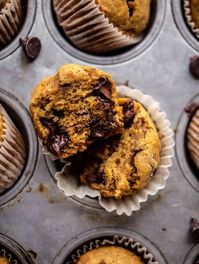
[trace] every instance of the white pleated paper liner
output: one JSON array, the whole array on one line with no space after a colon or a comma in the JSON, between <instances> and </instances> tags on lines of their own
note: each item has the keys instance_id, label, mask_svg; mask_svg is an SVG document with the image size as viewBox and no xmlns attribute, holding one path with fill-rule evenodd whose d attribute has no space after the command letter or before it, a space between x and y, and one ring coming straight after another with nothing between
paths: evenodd
<instances>
[{"instance_id":1,"label":"white pleated paper liner","mask_svg":"<svg viewBox=\"0 0 199 264\"><path fill-rule=\"evenodd\" d=\"M129 250L140 257L145 264L160 264L160 263L156 261L154 256L150 253L146 247L145 247L139 242L134 241L134 239L115 235L115 236L105 238L101 239L94 239L82 245L78 248L74 250L64 263L65 264L72 264L77 263L77 262L81 255L85 254L87 252L100 247L105 246L119 246Z\"/></svg>"},{"instance_id":2,"label":"white pleated paper liner","mask_svg":"<svg viewBox=\"0 0 199 264\"><path fill-rule=\"evenodd\" d=\"M22 19L22 13L21 0L9 0L6 4L4 8L0 11L0 44L5 45L13 39L18 32L20 28Z\"/></svg>"},{"instance_id":3,"label":"white pleated paper liner","mask_svg":"<svg viewBox=\"0 0 199 264\"><path fill-rule=\"evenodd\" d=\"M195 35L198 40L199 38L199 28L197 28L195 22L193 20L191 15L190 2L189 0L183 0L183 7L186 20L190 28L191 32Z\"/></svg>"},{"instance_id":4,"label":"white pleated paper liner","mask_svg":"<svg viewBox=\"0 0 199 264\"><path fill-rule=\"evenodd\" d=\"M3 120L3 131L2 140L0 143L0 193L11 187L16 181L20 175L24 167L26 158L26 151L24 142L22 136L19 132L2 106L0 104L0 112L2 116Z\"/></svg>"},{"instance_id":5,"label":"white pleated paper liner","mask_svg":"<svg viewBox=\"0 0 199 264\"><path fill-rule=\"evenodd\" d=\"M75 46L82 50L93 53L102 53L118 49L129 46L135 44L139 42L143 39L143 34L136 36L131 36L121 32L109 20L102 11L100 11L99 7L94 0L53 0L54 8L57 17L58 23L62 28L66 35Z\"/></svg>"},{"instance_id":6,"label":"white pleated paper liner","mask_svg":"<svg viewBox=\"0 0 199 264\"><path fill-rule=\"evenodd\" d=\"M56 173L55 177L57 180L57 185L60 190L63 191L66 196L76 196L79 198L83 198L87 196L94 198L94 197L98 197L99 203L103 208L109 212L115 211L119 215L125 214L129 216L135 211L139 210L142 203L146 201L150 195L152 196L157 194L158 191L165 188L167 180L169 176L169 167L173 164L171 159L174 155L174 132L170 127L170 123L166 117L166 113L162 112L160 109L159 103L152 98L151 96L143 94L140 90L130 88L126 86L120 86L116 88L121 97L130 97L136 100L142 104L147 110L151 117L154 122L158 132L161 144L160 163L157 170L155 174L152 178L150 182L145 188L130 196L127 196L120 200L118 200L111 198L103 198L97 190L92 190L89 186L79 184L79 179L70 173L69 172L69 166L67 165L64 166L62 171Z\"/></svg>"}]
</instances>

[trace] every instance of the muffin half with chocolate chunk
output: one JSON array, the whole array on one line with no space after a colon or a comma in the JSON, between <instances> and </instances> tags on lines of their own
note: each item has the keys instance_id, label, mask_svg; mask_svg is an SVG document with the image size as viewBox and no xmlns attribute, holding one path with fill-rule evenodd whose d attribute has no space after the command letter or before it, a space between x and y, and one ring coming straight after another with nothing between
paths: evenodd
<instances>
[{"instance_id":1,"label":"muffin half with chocolate chunk","mask_svg":"<svg viewBox=\"0 0 199 264\"><path fill-rule=\"evenodd\" d=\"M159 137L155 126L148 113L141 104L131 99L121 98L120 100L120 104L123 108L125 128L124 132L120 135L108 139L101 144L97 144L90 150L84 170L80 177L81 183L88 185L93 189L98 190L102 196L107 197L121 198L130 195L139 190L142 190L149 182L153 176L160 162L160 151L161 147Z\"/></svg>"},{"instance_id":2,"label":"muffin half with chocolate chunk","mask_svg":"<svg viewBox=\"0 0 199 264\"><path fill-rule=\"evenodd\" d=\"M30 110L36 130L44 145L50 153L60 158L66 158L84 150L94 141L107 138L123 131L123 124L122 120L123 116L122 109L119 104L115 85L110 75L93 67L75 65L69 64L61 67L55 75L45 79L33 90L30 106Z\"/></svg>"}]
</instances>

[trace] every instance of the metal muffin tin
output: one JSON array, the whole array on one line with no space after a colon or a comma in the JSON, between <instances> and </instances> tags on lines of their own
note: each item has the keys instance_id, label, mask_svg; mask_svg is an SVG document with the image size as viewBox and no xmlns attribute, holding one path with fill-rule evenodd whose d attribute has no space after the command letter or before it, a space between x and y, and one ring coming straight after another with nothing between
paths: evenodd
<instances>
[{"instance_id":1,"label":"metal muffin tin","mask_svg":"<svg viewBox=\"0 0 199 264\"><path fill-rule=\"evenodd\" d=\"M36 252L34 263L45 264L53 263L63 246L67 245L63 254L69 253L71 239L76 239L76 246L80 242L79 235L85 231L92 229L96 238L99 234L98 228L105 227L118 233L121 227L130 230L128 235L134 237L136 233L141 237L144 245L150 240L164 260L160 264L168 263L173 264L191 263L197 255L190 249L199 247L197 243L192 240L189 234L190 217L199 218L199 194L197 173L193 171L184 155L184 138L186 127L188 121L184 109L194 96L198 97L198 89L199 81L194 79L190 74L188 68L189 58L194 55L199 48L199 42L194 42L194 50L189 40L185 39L176 25L176 20L184 21L181 10L181 1L177 0L169 1L163 0L155 1L157 9L156 17L143 42L132 48L107 56L96 56L79 51L65 40L54 22L50 0L29 0L26 19L21 31L9 46L0 51L0 68L1 78L0 85L1 89L0 100L4 106L8 105L9 113L20 130L25 133L31 159L29 163L31 168L28 173L34 172L33 177L29 176L23 178L23 188L17 187L17 183L8 193L16 188L17 192L13 196L1 203L0 212L0 232L17 241L27 251ZM143 205L141 209L130 216L111 214L100 208L96 201L91 199L84 200L67 198L59 191L53 178L55 169L55 165L39 151L37 156L37 143L34 130L26 111L22 105L28 108L32 88L44 77L55 73L57 68L65 63L72 63L96 65L101 69L110 73L118 84L127 83L131 87L135 87L152 96L160 103L162 110L166 112L173 128L176 132L176 155L173 161L173 166L170 170L170 176L166 188L155 197ZM28 34L39 37L42 43L42 50L39 57L32 64L28 61L19 45L19 37L24 38ZM192 36L184 22L187 32ZM188 172L184 169L183 164L188 168ZM37 163L34 171L34 164L37 159Z\"/></svg>"}]
</instances>

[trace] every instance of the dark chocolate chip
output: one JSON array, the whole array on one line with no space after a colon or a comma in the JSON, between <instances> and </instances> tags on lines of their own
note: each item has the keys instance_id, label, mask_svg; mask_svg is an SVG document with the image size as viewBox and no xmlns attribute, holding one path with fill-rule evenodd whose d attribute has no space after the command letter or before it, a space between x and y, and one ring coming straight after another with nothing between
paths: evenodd
<instances>
[{"instance_id":1,"label":"dark chocolate chip","mask_svg":"<svg viewBox=\"0 0 199 264\"><path fill-rule=\"evenodd\" d=\"M41 124L45 127L48 128L51 134L54 134L55 132L58 128L57 124L50 119L44 118L46 117L41 117L40 120Z\"/></svg>"},{"instance_id":2,"label":"dark chocolate chip","mask_svg":"<svg viewBox=\"0 0 199 264\"><path fill-rule=\"evenodd\" d=\"M95 84L93 93L91 94L102 97L104 99L106 99L111 100L112 96L112 85L110 81L104 78L100 78L97 83L98 84Z\"/></svg>"},{"instance_id":3,"label":"dark chocolate chip","mask_svg":"<svg viewBox=\"0 0 199 264\"><path fill-rule=\"evenodd\" d=\"M101 124L100 120L98 119L93 119L95 120L91 120L89 123L90 131L90 139L94 140L95 139L99 139L104 138L105 134L105 132L104 128Z\"/></svg>"},{"instance_id":4,"label":"dark chocolate chip","mask_svg":"<svg viewBox=\"0 0 199 264\"><path fill-rule=\"evenodd\" d=\"M137 149L139 150L132 150L131 154L132 153L131 163L133 170L134 173L137 173L137 167L136 167L134 162L135 158L135 157L138 153L142 151L142 149Z\"/></svg>"},{"instance_id":5,"label":"dark chocolate chip","mask_svg":"<svg viewBox=\"0 0 199 264\"><path fill-rule=\"evenodd\" d=\"M105 185L106 184L106 180L105 173L103 171L99 171L91 175L88 175L86 178L86 179L88 182L89 183L96 183Z\"/></svg>"},{"instance_id":6,"label":"dark chocolate chip","mask_svg":"<svg viewBox=\"0 0 199 264\"><path fill-rule=\"evenodd\" d=\"M199 56L194 56L190 58L190 63L189 68L192 75L197 79L199 79Z\"/></svg>"},{"instance_id":7,"label":"dark chocolate chip","mask_svg":"<svg viewBox=\"0 0 199 264\"><path fill-rule=\"evenodd\" d=\"M56 155L58 154L59 155L64 146L68 144L69 139L67 133L61 133L63 134L50 135L48 139L48 146L52 153Z\"/></svg>"},{"instance_id":8,"label":"dark chocolate chip","mask_svg":"<svg viewBox=\"0 0 199 264\"><path fill-rule=\"evenodd\" d=\"M193 239L198 240L199 240L199 221L197 219L193 218L191 218L191 227L190 231L193 238Z\"/></svg>"},{"instance_id":9,"label":"dark chocolate chip","mask_svg":"<svg viewBox=\"0 0 199 264\"><path fill-rule=\"evenodd\" d=\"M60 85L60 89L63 93L64 92L71 87L71 84L65 84L61 86Z\"/></svg>"},{"instance_id":10,"label":"dark chocolate chip","mask_svg":"<svg viewBox=\"0 0 199 264\"><path fill-rule=\"evenodd\" d=\"M131 98L129 101L130 102L125 103L123 106L123 111L124 121L125 127L129 126L132 122L135 115L134 110L134 102Z\"/></svg>"},{"instance_id":11,"label":"dark chocolate chip","mask_svg":"<svg viewBox=\"0 0 199 264\"><path fill-rule=\"evenodd\" d=\"M196 102L192 102L192 103L185 107L184 111L187 113L188 113L189 117L193 115L196 111L199 106Z\"/></svg>"},{"instance_id":12,"label":"dark chocolate chip","mask_svg":"<svg viewBox=\"0 0 199 264\"><path fill-rule=\"evenodd\" d=\"M62 110L52 109L54 115L58 117L64 117L64 110Z\"/></svg>"},{"instance_id":13,"label":"dark chocolate chip","mask_svg":"<svg viewBox=\"0 0 199 264\"><path fill-rule=\"evenodd\" d=\"M33 61L34 60L38 57L41 50L41 44L40 40L36 37L26 37L24 40L20 39L20 42L25 53L28 58Z\"/></svg>"}]
</instances>

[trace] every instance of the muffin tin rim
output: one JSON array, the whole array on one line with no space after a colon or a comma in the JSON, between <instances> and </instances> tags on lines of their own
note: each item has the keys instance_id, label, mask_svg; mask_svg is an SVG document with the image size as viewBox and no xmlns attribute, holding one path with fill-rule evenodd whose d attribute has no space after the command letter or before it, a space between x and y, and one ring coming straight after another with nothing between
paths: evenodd
<instances>
[{"instance_id":1,"label":"muffin tin rim","mask_svg":"<svg viewBox=\"0 0 199 264\"><path fill-rule=\"evenodd\" d=\"M0 234L0 246L2 245L14 254L23 264L27 263L28 264L33 264L33 262L30 258L27 253L16 241L5 235L1 233Z\"/></svg>"},{"instance_id":2,"label":"muffin tin rim","mask_svg":"<svg viewBox=\"0 0 199 264\"><path fill-rule=\"evenodd\" d=\"M177 162L179 167L182 174L186 180L195 191L199 192L199 180L196 179L196 177L191 169L186 157L185 148L185 137L187 126L190 120L187 113L183 110L181 114L177 123L177 130L175 136L176 145L175 148ZM197 102L199 105L199 94L197 94L186 104L189 105L194 102Z\"/></svg>"},{"instance_id":3,"label":"muffin tin rim","mask_svg":"<svg viewBox=\"0 0 199 264\"><path fill-rule=\"evenodd\" d=\"M7 105L12 109L14 108L15 111L21 119L23 123L26 130L27 135L27 139L29 143L29 150L24 169L17 181L12 187L0 195L0 207L3 206L12 200L15 199L18 194L22 192L29 182L31 178L33 175L37 162L38 156L38 142L34 128L32 122L30 115L28 111L21 101L12 94L5 90L1 88L0 89L0 102L3 102L3 104Z\"/></svg>"},{"instance_id":4,"label":"muffin tin rim","mask_svg":"<svg viewBox=\"0 0 199 264\"><path fill-rule=\"evenodd\" d=\"M18 50L18 49L21 45L19 41L20 38L24 39L30 32L32 28L35 21L36 14L37 8L37 0L26 0L27 2L27 10L25 15L25 19L23 22L19 32L16 35L11 41L10 43L0 50L0 61L11 55Z\"/></svg>"},{"instance_id":5,"label":"muffin tin rim","mask_svg":"<svg viewBox=\"0 0 199 264\"><path fill-rule=\"evenodd\" d=\"M138 45L134 47L130 48L130 50L119 55L114 55L109 57L105 56L92 55L82 51L75 47L71 44L62 36L57 27L54 20L53 15L52 4L53 6L52 0L43 0L42 7L42 14L47 28L50 35L54 40L57 45L67 54L72 58L74 58L85 63L91 63L97 65L116 65L127 62L137 57L147 50L156 39L159 34L162 27L164 23L167 9L166 0L153 0L158 3L157 6L157 12L155 20L152 25L150 31Z\"/></svg>"},{"instance_id":6,"label":"muffin tin rim","mask_svg":"<svg viewBox=\"0 0 199 264\"><path fill-rule=\"evenodd\" d=\"M171 0L171 7L174 21L177 28L181 34L181 35L184 39L191 47L197 51L199 51L199 41L193 34L189 28L188 24L186 22L185 18L183 14L182 8L183 1L179 0Z\"/></svg>"},{"instance_id":7,"label":"muffin tin rim","mask_svg":"<svg viewBox=\"0 0 199 264\"><path fill-rule=\"evenodd\" d=\"M97 227L90 229L88 229L75 236L67 241L65 244L59 251L53 260L53 264L65 264L65 260L70 253L77 248L82 244L87 242L87 243L91 240L101 238L99 237L114 236L116 235L121 236L126 236L124 237L135 239L135 241L140 243L142 245L147 248L148 252L152 254L159 263L160 264L168 264L168 263L165 257L161 251L155 244L155 243L145 236L130 229L114 226L116 227L100 226L102 227ZM157 255L158 259L156 257Z\"/></svg>"},{"instance_id":8,"label":"muffin tin rim","mask_svg":"<svg viewBox=\"0 0 199 264\"><path fill-rule=\"evenodd\" d=\"M194 264L195 259L199 253L199 243L196 244L192 247L191 248L188 252L185 258L185 261L182 263L187 264L193 263Z\"/></svg>"}]
</instances>

